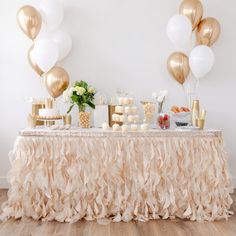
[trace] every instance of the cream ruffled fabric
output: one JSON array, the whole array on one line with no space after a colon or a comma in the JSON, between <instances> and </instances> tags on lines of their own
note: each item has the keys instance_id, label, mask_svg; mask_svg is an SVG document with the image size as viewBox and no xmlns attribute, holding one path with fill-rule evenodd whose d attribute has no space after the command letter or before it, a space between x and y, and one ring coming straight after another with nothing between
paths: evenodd
<instances>
[{"instance_id":1,"label":"cream ruffled fabric","mask_svg":"<svg viewBox=\"0 0 236 236\"><path fill-rule=\"evenodd\" d=\"M111 132L71 130L67 131L46 131L42 130L30 131L25 130L16 140L14 149L11 154L12 167L9 176L11 187L8 193L8 201L3 204L3 210L2 219L27 217L31 217L36 220L54 220L62 222L74 222L83 218L87 220L101 220L117 222L135 220L144 221L161 218L165 219L177 217L200 221L210 221L221 219L227 219L231 213L229 209L232 203L230 195L231 189L231 179L228 172L227 163L227 157L224 147L221 132L216 131L200 132L159 131L129 133L125 134Z\"/></svg>"}]
</instances>

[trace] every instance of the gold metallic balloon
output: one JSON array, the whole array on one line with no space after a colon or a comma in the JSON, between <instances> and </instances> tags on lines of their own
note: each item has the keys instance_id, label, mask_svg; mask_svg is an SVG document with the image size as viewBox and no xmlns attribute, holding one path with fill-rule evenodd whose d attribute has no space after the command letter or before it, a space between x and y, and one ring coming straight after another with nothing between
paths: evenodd
<instances>
[{"instance_id":1,"label":"gold metallic balloon","mask_svg":"<svg viewBox=\"0 0 236 236\"><path fill-rule=\"evenodd\" d=\"M175 80L181 84L184 84L185 80L190 72L189 61L188 57L183 53L181 52L173 52L169 57L167 61L167 67L169 72L173 77Z\"/></svg>"},{"instance_id":2,"label":"gold metallic balloon","mask_svg":"<svg viewBox=\"0 0 236 236\"><path fill-rule=\"evenodd\" d=\"M57 98L58 97L68 88L69 82L69 75L63 68L55 66L49 71L45 74L45 84L47 89L49 93L53 98Z\"/></svg>"},{"instance_id":3,"label":"gold metallic balloon","mask_svg":"<svg viewBox=\"0 0 236 236\"><path fill-rule=\"evenodd\" d=\"M183 0L180 6L179 12L187 17L188 17L192 24L192 29L194 30L200 22L202 18L203 14L203 8L202 3L198 0Z\"/></svg>"},{"instance_id":4,"label":"gold metallic balloon","mask_svg":"<svg viewBox=\"0 0 236 236\"><path fill-rule=\"evenodd\" d=\"M44 73L40 68L35 61L33 57L33 46L29 49L28 54L28 60L31 66L35 71L38 75L42 76Z\"/></svg>"},{"instance_id":5,"label":"gold metallic balloon","mask_svg":"<svg viewBox=\"0 0 236 236\"><path fill-rule=\"evenodd\" d=\"M209 46L213 45L219 37L221 31L221 27L219 22L214 18L210 17L203 19L199 24L197 28L196 34L197 38L197 42L204 45Z\"/></svg>"},{"instance_id":6,"label":"gold metallic balloon","mask_svg":"<svg viewBox=\"0 0 236 236\"><path fill-rule=\"evenodd\" d=\"M19 25L22 30L30 39L34 40L37 36L40 31L42 23L42 19L40 14L39 13L34 7L26 5L19 9L18 13L17 14L17 20Z\"/></svg>"}]
</instances>

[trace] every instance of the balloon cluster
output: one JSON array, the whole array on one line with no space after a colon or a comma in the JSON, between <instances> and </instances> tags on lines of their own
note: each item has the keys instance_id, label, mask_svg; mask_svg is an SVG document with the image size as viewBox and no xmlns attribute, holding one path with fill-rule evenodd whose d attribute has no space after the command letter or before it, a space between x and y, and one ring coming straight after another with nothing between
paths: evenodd
<instances>
[{"instance_id":1,"label":"balloon cluster","mask_svg":"<svg viewBox=\"0 0 236 236\"><path fill-rule=\"evenodd\" d=\"M169 72L178 83L184 84L191 70L193 74L197 80L207 75L210 71L213 66L214 62L214 53L210 47L215 43L218 38L220 34L220 24L215 18L209 17L202 19L203 15L203 8L202 3L198 0L183 0L181 4L179 9L179 13L171 18L168 23L167 28L167 34L170 40L174 45L177 51L170 55L167 61L167 67ZM190 53L189 58L183 51L187 44L192 42L192 34L196 32L196 37L198 45L193 48Z\"/></svg>"},{"instance_id":2,"label":"balloon cluster","mask_svg":"<svg viewBox=\"0 0 236 236\"><path fill-rule=\"evenodd\" d=\"M28 52L28 60L31 66L38 75L44 78L46 87L50 95L54 98L58 98L69 85L69 74L62 68L55 64L65 58L69 53L72 47L72 40L69 34L61 30L57 30L62 22L64 15L64 11L62 5L55 0L40 0L38 3L37 9L32 6L26 5L20 8L17 14L17 20L21 29L33 42L33 43Z\"/></svg>"}]
</instances>

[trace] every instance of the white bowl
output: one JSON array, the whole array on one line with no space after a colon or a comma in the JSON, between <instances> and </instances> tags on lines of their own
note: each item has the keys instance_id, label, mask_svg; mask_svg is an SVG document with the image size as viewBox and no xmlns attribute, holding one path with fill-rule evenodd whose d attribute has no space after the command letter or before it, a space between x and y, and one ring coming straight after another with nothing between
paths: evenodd
<instances>
[{"instance_id":1,"label":"white bowl","mask_svg":"<svg viewBox=\"0 0 236 236\"><path fill-rule=\"evenodd\" d=\"M175 118L179 118L177 119L181 118L184 118L190 116L191 113L189 112L177 112L179 113L170 112L172 113L172 117Z\"/></svg>"}]
</instances>

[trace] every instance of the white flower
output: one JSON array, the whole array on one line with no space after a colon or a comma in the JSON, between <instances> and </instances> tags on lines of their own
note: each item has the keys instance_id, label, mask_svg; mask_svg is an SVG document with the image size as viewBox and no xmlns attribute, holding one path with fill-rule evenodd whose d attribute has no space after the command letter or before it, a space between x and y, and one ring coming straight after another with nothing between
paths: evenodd
<instances>
[{"instance_id":1,"label":"white flower","mask_svg":"<svg viewBox=\"0 0 236 236\"><path fill-rule=\"evenodd\" d=\"M69 99L68 92L66 89L63 93L63 102L68 103L70 98Z\"/></svg>"},{"instance_id":2,"label":"white flower","mask_svg":"<svg viewBox=\"0 0 236 236\"><path fill-rule=\"evenodd\" d=\"M82 96L86 91L86 89L82 87L78 86L77 86L72 90L77 92L76 93L76 94Z\"/></svg>"},{"instance_id":3,"label":"white flower","mask_svg":"<svg viewBox=\"0 0 236 236\"><path fill-rule=\"evenodd\" d=\"M158 96L156 92L153 92L152 94L152 98L155 99L157 99Z\"/></svg>"},{"instance_id":4,"label":"white flower","mask_svg":"<svg viewBox=\"0 0 236 236\"><path fill-rule=\"evenodd\" d=\"M74 88L72 87L68 89L69 96L72 96Z\"/></svg>"},{"instance_id":5,"label":"white flower","mask_svg":"<svg viewBox=\"0 0 236 236\"><path fill-rule=\"evenodd\" d=\"M94 93L95 95L96 91L93 87L89 87L88 90L89 93Z\"/></svg>"},{"instance_id":6,"label":"white flower","mask_svg":"<svg viewBox=\"0 0 236 236\"><path fill-rule=\"evenodd\" d=\"M67 103L71 102L71 97L73 90L71 93L71 88L68 89L63 92L63 102Z\"/></svg>"},{"instance_id":7,"label":"white flower","mask_svg":"<svg viewBox=\"0 0 236 236\"><path fill-rule=\"evenodd\" d=\"M167 97L168 93L168 91L167 90L163 90L161 91L160 91L158 95L157 100L158 103L162 103L165 98Z\"/></svg>"}]
</instances>

